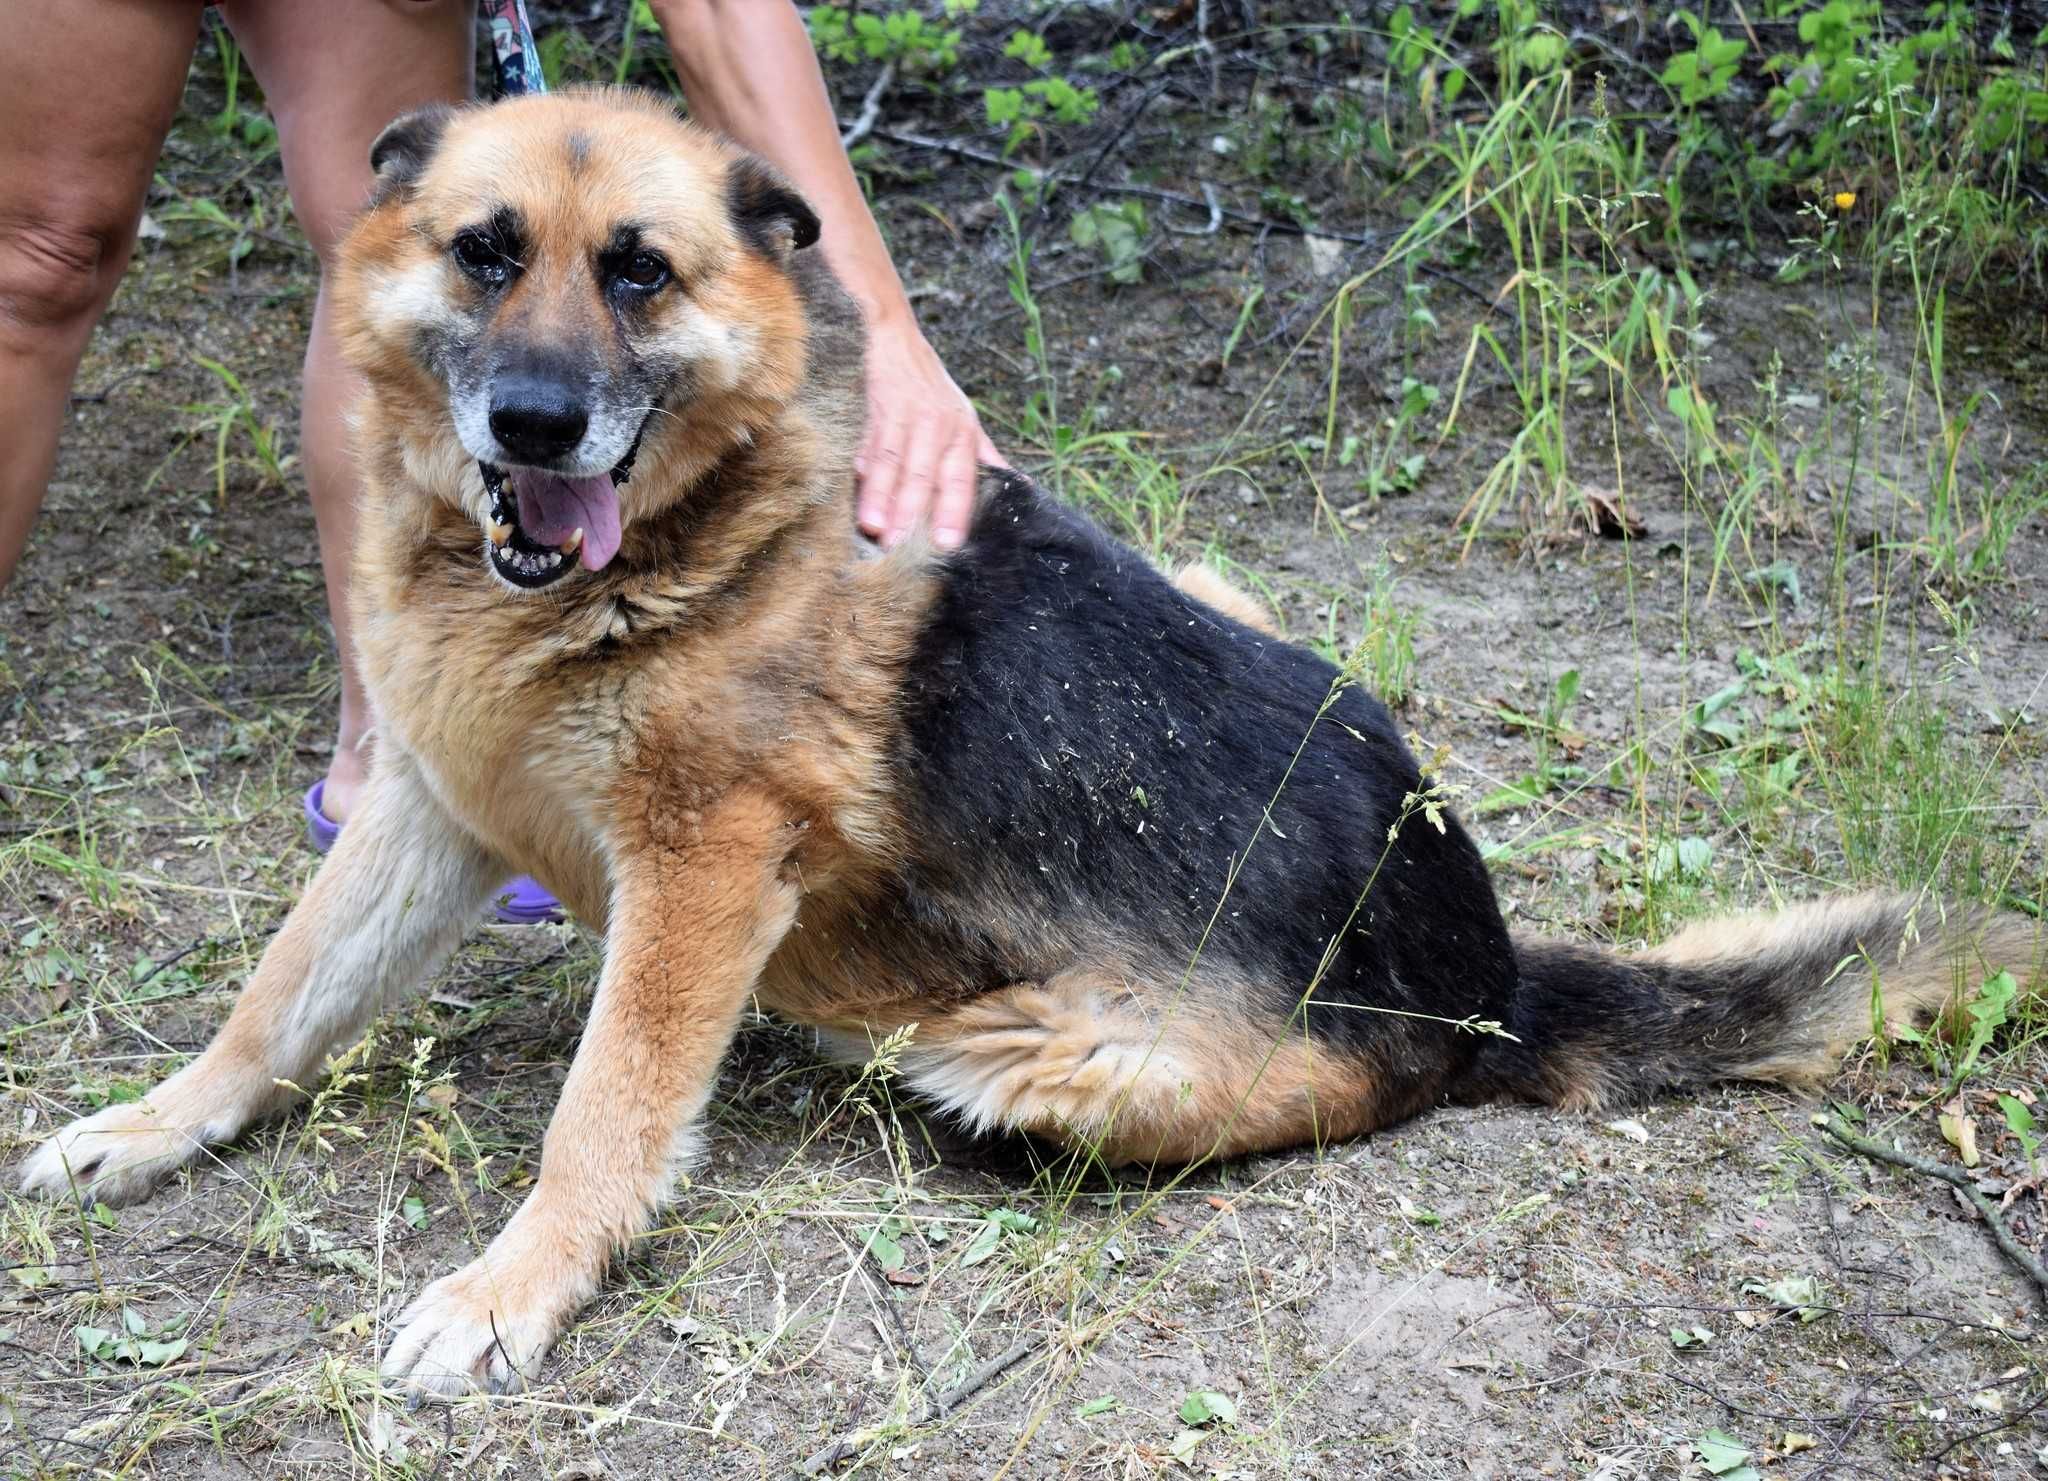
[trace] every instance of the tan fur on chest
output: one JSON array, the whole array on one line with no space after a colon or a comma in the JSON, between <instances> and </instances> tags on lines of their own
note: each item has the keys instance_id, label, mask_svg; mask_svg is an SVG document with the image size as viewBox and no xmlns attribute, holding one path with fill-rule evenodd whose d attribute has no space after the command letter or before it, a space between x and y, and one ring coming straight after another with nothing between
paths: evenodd
<instances>
[{"instance_id":1,"label":"tan fur on chest","mask_svg":"<svg viewBox=\"0 0 2048 1481\"><path fill-rule=\"evenodd\" d=\"M810 893L884 868L897 832L886 773L896 669L929 593L915 556L864 562L854 555L837 507L804 511L784 538L777 578L737 597L721 585L721 572L663 572L660 581L625 578L578 602L508 598L477 565L471 532L458 518L434 527L437 505L399 490L373 502L358 555L359 621L368 683L384 735L417 757L445 803L489 848L556 890L580 917L602 926L616 851L648 845L687 850L694 817L737 784L763 785L789 815L792 866Z\"/></svg>"}]
</instances>

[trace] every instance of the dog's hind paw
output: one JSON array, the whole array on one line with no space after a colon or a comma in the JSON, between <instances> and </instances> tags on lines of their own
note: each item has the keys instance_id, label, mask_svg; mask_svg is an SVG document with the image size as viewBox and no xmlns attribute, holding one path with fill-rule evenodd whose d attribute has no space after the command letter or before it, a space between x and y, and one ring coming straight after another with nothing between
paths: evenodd
<instances>
[{"instance_id":1,"label":"dog's hind paw","mask_svg":"<svg viewBox=\"0 0 2048 1481\"><path fill-rule=\"evenodd\" d=\"M219 1139L206 1127L188 1127L161 1113L147 1100L114 1105L62 1128L35 1150L21 1166L20 1185L24 1193L58 1200L75 1192L81 1201L120 1204L145 1198L157 1185L200 1152L207 1141Z\"/></svg>"},{"instance_id":2,"label":"dog's hind paw","mask_svg":"<svg viewBox=\"0 0 2048 1481\"><path fill-rule=\"evenodd\" d=\"M522 1388L536 1376L540 1365L577 1301L571 1298L563 1311L565 1292L543 1274L537 1280L518 1268L507 1269L488 1255L430 1285L404 1312L379 1369L385 1379L404 1388L415 1403L426 1397L454 1397L473 1392L503 1393Z\"/></svg>"}]
</instances>

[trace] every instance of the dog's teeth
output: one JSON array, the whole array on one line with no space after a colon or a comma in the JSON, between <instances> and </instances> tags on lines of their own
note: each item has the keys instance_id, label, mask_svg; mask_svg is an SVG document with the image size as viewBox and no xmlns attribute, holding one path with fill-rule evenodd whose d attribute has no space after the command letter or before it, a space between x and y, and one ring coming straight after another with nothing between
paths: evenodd
<instances>
[{"instance_id":1,"label":"dog's teeth","mask_svg":"<svg viewBox=\"0 0 2048 1481\"><path fill-rule=\"evenodd\" d=\"M580 549L584 538L584 531L581 527L577 527L571 536L558 547L562 556L566 558L573 558Z\"/></svg>"},{"instance_id":2,"label":"dog's teeth","mask_svg":"<svg viewBox=\"0 0 2048 1481\"><path fill-rule=\"evenodd\" d=\"M547 568L551 569L560 564L563 557L559 553L550 551L545 555L545 564Z\"/></svg>"},{"instance_id":3,"label":"dog's teeth","mask_svg":"<svg viewBox=\"0 0 2048 1481\"><path fill-rule=\"evenodd\" d=\"M501 547L507 544L512 538L514 531L512 524L493 521L487 524L487 532L493 545Z\"/></svg>"}]
</instances>

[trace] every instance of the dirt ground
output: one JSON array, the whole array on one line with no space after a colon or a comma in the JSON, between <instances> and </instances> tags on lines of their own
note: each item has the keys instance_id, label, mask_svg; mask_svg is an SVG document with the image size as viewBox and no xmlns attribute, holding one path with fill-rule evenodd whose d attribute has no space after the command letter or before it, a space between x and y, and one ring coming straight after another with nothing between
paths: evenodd
<instances>
[{"instance_id":1,"label":"dirt ground","mask_svg":"<svg viewBox=\"0 0 2048 1481\"><path fill-rule=\"evenodd\" d=\"M1042 1146L968 1144L877 1080L825 1067L802 1033L762 1020L745 1030L710 1116L712 1155L520 1397L408 1412L375 1389L381 1323L500 1228L525 1191L594 979L596 942L576 929L486 927L421 999L390 1014L337 1089L128 1210L51 1209L8 1198L0 1244L0 1455L10 1476L921 1476L1671 1477L1709 1474L1718 1430L1770 1477L2019 1476L2048 1472L2043 1299L1948 1185L1848 1157L1813 1130L1814 1099L1742 1086L1588 1119L1517 1106L1440 1110L1360 1142L1171 1174L1079 1172ZM1479 799L1541 763L1545 738L1501 713L1536 711L1568 670L1580 676L1568 728L1585 783L1477 817L1506 906L1547 929L1607 936L1641 918L1628 867L1645 825L1606 766L1639 742L1662 767L1685 749L1681 716L1736 677L1744 650L1828 654L1886 614L1884 677L1938 694L1951 765L1983 769L1975 842L1999 852L2020 895L2044 878L2048 519L2036 512L2016 531L1999 576L1968 593L1968 643L1944 639L1943 592L1882 561L1898 494L1857 482L1843 513L1820 501L1824 455L1742 569L1789 561L1809 599L1770 604L1757 584L1711 569L1712 511L1655 451L1665 412L1629 413L1620 457L1598 440L1605 393L1587 399L1584 480L1627 484L1632 540L1499 518L1466 548L1457 514L1515 427L1515 400L1479 371L1462 433L1436 448L1414 490L1375 500L1277 446L1321 433L1333 351L1314 315L1404 224L1365 196L1323 218L1358 244L1227 222L1213 234L1153 234L1142 282L1112 283L1055 223L1031 263L1052 370L1074 416L1133 433L1179 480L1163 550L1226 555L1273 597L1292 635L1346 649L1365 632L1374 579L1414 627L1410 723ZM152 229L88 355L42 523L0 607L0 1156L10 1163L65 1118L145 1088L201 1047L312 869L298 798L323 769L336 687L312 523L289 451L316 265L282 216L275 157L251 166L207 124L222 102L218 61L202 58L152 206ZM886 140L876 207L938 348L1024 466L1048 473L1046 450L1011 438L1036 387L987 166ZM1786 447L1821 447L1844 310L1822 285L1783 285L1738 255L1708 275L1706 383L1732 416L1780 358ZM1363 296L1338 360L1342 424L1375 427L1410 373L1448 390L1508 268L1481 241L1430 288L1439 330L1411 351L1400 292ZM1951 394L1985 393L1971 453L1988 482L2048 459L2048 340L1985 287L1954 309ZM1714 853L1683 909L1726 909L1855 882L1838 817L1811 791L1762 832L1673 800ZM2024 1034L1988 1058L1965 1094L2016 1240L2042 1252L2043 1206L1992 1097L2043 1090L2048 1050ZM1829 1094L1920 1156L1954 1162L1935 1125L1947 1089L1923 1058L1860 1056ZM1135 124L1110 175L1194 192L1225 106L1173 100ZM1912 321L1883 303L1870 342L1894 418L1911 415ZM227 203L240 227L156 220L200 195ZM250 434L268 427L286 461L272 477ZM1182 1408L1204 1390L1230 1401L1221 1419ZM924 134L914 97L886 128ZM849 116L866 74L834 75ZM1819 598L1845 549L1839 602ZM1231 333L1251 284L1263 307Z\"/></svg>"}]
</instances>

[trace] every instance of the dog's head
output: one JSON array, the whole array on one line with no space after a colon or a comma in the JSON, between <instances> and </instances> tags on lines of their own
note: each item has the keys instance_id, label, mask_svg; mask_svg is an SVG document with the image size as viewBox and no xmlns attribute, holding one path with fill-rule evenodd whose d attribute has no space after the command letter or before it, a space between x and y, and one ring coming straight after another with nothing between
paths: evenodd
<instances>
[{"instance_id":1,"label":"dog's head","mask_svg":"<svg viewBox=\"0 0 2048 1481\"><path fill-rule=\"evenodd\" d=\"M342 318L351 360L368 375L381 412L416 444L455 439L480 470L483 496L469 511L483 527L486 564L509 585L530 590L609 563L636 508L626 480L662 442L735 440L796 393L804 374L804 316L789 260L818 239L818 218L770 167L684 121L652 95L582 90L479 108L422 110L393 122L373 145L376 197L344 249ZM408 455L432 461L423 445Z\"/></svg>"}]
</instances>

